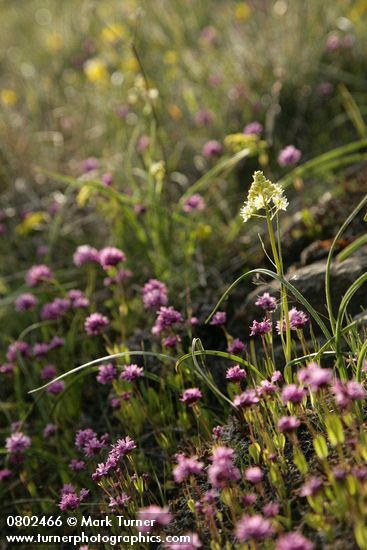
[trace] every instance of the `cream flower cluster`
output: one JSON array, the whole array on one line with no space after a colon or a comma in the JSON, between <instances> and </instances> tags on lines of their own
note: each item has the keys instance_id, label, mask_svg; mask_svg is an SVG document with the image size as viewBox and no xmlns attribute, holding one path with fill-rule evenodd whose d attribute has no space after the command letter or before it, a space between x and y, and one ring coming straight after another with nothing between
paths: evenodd
<instances>
[{"instance_id":1,"label":"cream flower cluster","mask_svg":"<svg viewBox=\"0 0 367 550\"><path fill-rule=\"evenodd\" d=\"M281 186L277 184L273 184L270 180L266 179L262 171L256 171L253 176L253 181L249 190L247 199L241 209L241 214L245 223L247 221L253 216L257 216L264 217L264 215L259 213L260 210L267 208L272 218L279 210L286 210L288 205L288 201L284 194Z\"/></svg>"}]
</instances>

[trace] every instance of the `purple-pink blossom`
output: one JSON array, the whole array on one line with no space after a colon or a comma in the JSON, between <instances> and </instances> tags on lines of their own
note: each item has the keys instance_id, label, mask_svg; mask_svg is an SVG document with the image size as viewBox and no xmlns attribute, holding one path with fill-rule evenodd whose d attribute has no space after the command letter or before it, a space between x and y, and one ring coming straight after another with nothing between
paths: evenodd
<instances>
[{"instance_id":1,"label":"purple-pink blossom","mask_svg":"<svg viewBox=\"0 0 367 550\"><path fill-rule=\"evenodd\" d=\"M199 475L202 473L204 465L203 462L198 461L196 456L191 457L187 457L182 454L176 455L177 465L173 469L173 475L176 483L180 483L184 481L192 475Z\"/></svg>"},{"instance_id":2,"label":"purple-pink blossom","mask_svg":"<svg viewBox=\"0 0 367 550\"><path fill-rule=\"evenodd\" d=\"M167 305L168 302L167 289L166 285L160 281L156 279L151 279L143 286L143 302L145 309L157 311L162 307Z\"/></svg>"},{"instance_id":3,"label":"purple-pink blossom","mask_svg":"<svg viewBox=\"0 0 367 550\"><path fill-rule=\"evenodd\" d=\"M27 343L19 340L14 342L8 346L6 357L9 362L15 362L19 357L26 358L29 356L29 347Z\"/></svg>"},{"instance_id":4,"label":"purple-pink blossom","mask_svg":"<svg viewBox=\"0 0 367 550\"><path fill-rule=\"evenodd\" d=\"M254 135L259 136L262 134L263 130L263 126L257 121L253 121L253 122L247 124L244 128L243 133L246 135Z\"/></svg>"},{"instance_id":5,"label":"purple-pink blossom","mask_svg":"<svg viewBox=\"0 0 367 550\"><path fill-rule=\"evenodd\" d=\"M51 270L48 266L43 264L38 264L40 265L35 265L31 267L28 271L26 275L26 284L31 287L37 286L43 283L46 283L53 280L54 276Z\"/></svg>"},{"instance_id":6,"label":"purple-pink blossom","mask_svg":"<svg viewBox=\"0 0 367 550\"><path fill-rule=\"evenodd\" d=\"M73 261L75 266L80 267L86 264L93 263L99 263L99 253L97 249L86 244L78 246L73 256Z\"/></svg>"},{"instance_id":7,"label":"purple-pink blossom","mask_svg":"<svg viewBox=\"0 0 367 550\"><path fill-rule=\"evenodd\" d=\"M157 318L153 327L152 332L155 335L159 335L165 330L177 324L181 324L183 321L182 315L171 306L167 307L161 306L157 313Z\"/></svg>"},{"instance_id":8,"label":"purple-pink blossom","mask_svg":"<svg viewBox=\"0 0 367 550\"><path fill-rule=\"evenodd\" d=\"M111 363L106 363L108 364L103 364L98 367L98 371L97 380L100 384L105 385L112 382L116 377L117 376L117 372L115 366Z\"/></svg>"},{"instance_id":9,"label":"purple-pink blossom","mask_svg":"<svg viewBox=\"0 0 367 550\"><path fill-rule=\"evenodd\" d=\"M321 489L323 485L323 481L319 478L315 476L311 476L302 486L300 492L300 496L303 497L312 497L316 495Z\"/></svg>"},{"instance_id":10,"label":"purple-pink blossom","mask_svg":"<svg viewBox=\"0 0 367 550\"><path fill-rule=\"evenodd\" d=\"M250 541L248 540L262 541L272 536L273 530L271 522L259 514L251 516L245 514L238 522L236 528L236 538L242 542Z\"/></svg>"},{"instance_id":11,"label":"purple-pink blossom","mask_svg":"<svg viewBox=\"0 0 367 550\"><path fill-rule=\"evenodd\" d=\"M187 198L183 206L183 210L187 213L189 213L195 211L201 211L205 209L205 202L203 198L200 194L196 193Z\"/></svg>"},{"instance_id":12,"label":"purple-pink blossom","mask_svg":"<svg viewBox=\"0 0 367 550\"><path fill-rule=\"evenodd\" d=\"M275 550L314 550L314 544L308 539L298 532L294 531L280 536L276 541Z\"/></svg>"},{"instance_id":13,"label":"purple-pink blossom","mask_svg":"<svg viewBox=\"0 0 367 550\"><path fill-rule=\"evenodd\" d=\"M301 151L294 146L290 145L281 150L278 156L278 162L281 167L284 167L296 164L300 159L301 157Z\"/></svg>"},{"instance_id":14,"label":"purple-pink blossom","mask_svg":"<svg viewBox=\"0 0 367 550\"><path fill-rule=\"evenodd\" d=\"M62 380L57 380L53 382L47 387L47 392L50 394L56 395L64 391L65 387L65 382Z\"/></svg>"},{"instance_id":15,"label":"purple-pink blossom","mask_svg":"<svg viewBox=\"0 0 367 550\"><path fill-rule=\"evenodd\" d=\"M31 441L30 437L19 431L13 433L6 439L5 446L9 454L14 455L22 454L31 446Z\"/></svg>"},{"instance_id":16,"label":"purple-pink blossom","mask_svg":"<svg viewBox=\"0 0 367 550\"><path fill-rule=\"evenodd\" d=\"M109 246L102 249L99 253L99 261L104 270L117 266L120 262L124 262L126 259L125 255L119 248Z\"/></svg>"},{"instance_id":17,"label":"purple-pink blossom","mask_svg":"<svg viewBox=\"0 0 367 550\"><path fill-rule=\"evenodd\" d=\"M228 344L227 348L227 352L232 354L237 355L245 351L246 347L244 343L239 339L235 338Z\"/></svg>"},{"instance_id":18,"label":"purple-pink blossom","mask_svg":"<svg viewBox=\"0 0 367 550\"><path fill-rule=\"evenodd\" d=\"M63 317L68 311L70 307L70 300L63 298L56 298L51 302L46 304L42 307L41 314L41 320L57 320Z\"/></svg>"},{"instance_id":19,"label":"purple-pink blossom","mask_svg":"<svg viewBox=\"0 0 367 550\"><path fill-rule=\"evenodd\" d=\"M202 393L199 388L190 388L185 390L180 398L180 401L190 406L191 406L197 403L202 397Z\"/></svg>"},{"instance_id":20,"label":"purple-pink blossom","mask_svg":"<svg viewBox=\"0 0 367 550\"><path fill-rule=\"evenodd\" d=\"M259 402L259 396L258 396L256 391L252 389L247 389L242 393L234 398L233 402L236 407L245 409L251 407Z\"/></svg>"},{"instance_id":21,"label":"purple-pink blossom","mask_svg":"<svg viewBox=\"0 0 367 550\"><path fill-rule=\"evenodd\" d=\"M298 380L302 383L310 386L311 390L315 392L319 391L321 389L330 385L332 381L333 377L332 371L329 369L324 369L320 367L317 363L312 362L306 368L302 369L298 372Z\"/></svg>"},{"instance_id":22,"label":"purple-pink blossom","mask_svg":"<svg viewBox=\"0 0 367 550\"><path fill-rule=\"evenodd\" d=\"M109 319L105 316L100 313L96 312L88 316L85 321L84 326L85 330L87 334L95 336L101 334L109 324Z\"/></svg>"},{"instance_id":23,"label":"purple-pink blossom","mask_svg":"<svg viewBox=\"0 0 367 550\"><path fill-rule=\"evenodd\" d=\"M288 433L294 431L299 427L301 423L299 419L297 417L293 416L284 416L279 419L279 420L277 424L278 430L282 433Z\"/></svg>"},{"instance_id":24,"label":"purple-pink blossom","mask_svg":"<svg viewBox=\"0 0 367 550\"><path fill-rule=\"evenodd\" d=\"M226 379L232 382L238 383L242 380L247 376L246 372L243 368L242 370L239 365L235 365L235 366L228 368L226 372Z\"/></svg>"},{"instance_id":25,"label":"purple-pink blossom","mask_svg":"<svg viewBox=\"0 0 367 550\"><path fill-rule=\"evenodd\" d=\"M251 483L256 484L261 482L263 478L264 475L261 469L257 466L252 466L254 467L250 467L245 470L245 479Z\"/></svg>"},{"instance_id":26,"label":"purple-pink blossom","mask_svg":"<svg viewBox=\"0 0 367 550\"><path fill-rule=\"evenodd\" d=\"M168 507L160 507L156 505L151 505L147 507L140 510L137 515L138 519L142 521L143 526L138 526L138 530L143 533L145 533L153 528L151 526L160 527L165 527L172 521L173 517L169 511ZM146 525L145 523L149 523L151 525Z\"/></svg>"},{"instance_id":27,"label":"purple-pink blossom","mask_svg":"<svg viewBox=\"0 0 367 550\"><path fill-rule=\"evenodd\" d=\"M240 480L240 472L233 462L234 458L234 451L230 447L220 446L213 449L211 460L212 462L208 470L208 480L216 489L227 487L231 482Z\"/></svg>"},{"instance_id":28,"label":"purple-pink blossom","mask_svg":"<svg viewBox=\"0 0 367 550\"><path fill-rule=\"evenodd\" d=\"M288 403L297 404L302 402L307 393L305 389L298 386L294 384L291 384L284 386L281 395L282 400L285 405Z\"/></svg>"},{"instance_id":29,"label":"purple-pink blossom","mask_svg":"<svg viewBox=\"0 0 367 550\"><path fill-rule=\"evenodd\" d=\"M263 309L264 311L271 312L275 311L277 307L277 302L276 298L272 296L271 296L267 291L260 296L259 295L255 304L256 305Z\"/></svg>"},{"instance_id":30,"label":"purple-pink blossom","mask_svg":"<svg viewBox=\"0 0 367 550\"><path fill-rule=\"evenodd\" d=\"M16 311L20 312L29 311L33 309L37 305L38 301L37 297L34 294L30 293L24 293L19 296L18 297L15 302L15 307Z\"/></svg>"},{"instance_id":31,"label":"purple-pink blossom","mask_svg":"<svg viewBox=\"0 0 367 550\"><path fill-rule=\"evenodd\" d=\"M212 319L211 318L210 324L214 326L224 326L227 320L226 313L221 311L217 311L219 312L216 312Z\"/></svg>"},{"instance_id":32,"label":"purple-pink blossom","mask_svg":"<svg viewBox=\"0 0 367 550\"><path fill-rule=\"evenodd\" d=\"M223 148L220 142L216 140L211 140L207 142L206 142L203 148L203 155L207 158L212 158L221 155Z\"/></svg>"},{"instance_id":33,"label":"purple-pink blossom","mask_svg":"<svg viewBox=\"0 0 367 550\"><path fill-rule=\"evenodd\" d=\"M259 322L255 320L254 319L250 329L250 336L258 336L258 335L262 336L272 331L272 324L270 320L268 319L262 319L264 320Z\"/></svg>"},{"instance_id":34,"label":"purple-pink blossom","mask_svg":"<svg viewBox=\"0 0 367 550\"><path fill-rule=\"evenodd\" d=\"M120 378L123 380L130 381L134 381L139 378L144 376L144 369L135 364L125 365L121 375L120 373Z\"/></svg>"}]
</instances>

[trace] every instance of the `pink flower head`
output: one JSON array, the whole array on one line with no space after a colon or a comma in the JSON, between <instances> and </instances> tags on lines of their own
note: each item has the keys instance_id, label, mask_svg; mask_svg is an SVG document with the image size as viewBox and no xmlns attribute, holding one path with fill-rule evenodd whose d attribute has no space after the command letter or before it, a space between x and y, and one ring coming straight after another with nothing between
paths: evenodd
<instances>
[{"instance_id":1,"label":"pink flower head","mask_svg":"<svg viewBox=\"0 0 367 550\"><path fill-rule=\"evenodd\" d=\"M263 478L263 473L261 469L257 466L253 466L246 469L245 474L245 479L251 483L256 484L261 482Z\"/></svg>"},{"instance_id":2,"label":"pink flower head","mask_svg":"<svg viewBox=\"0 0 367 550\"><path fill-rule=\"evenodd\" d=\"M86 244L84 245L78 246L73 256L73 261L75 266L79 267L89 263L99 263L99 254L98 250Z\"/></svg>"},{"instance_id":3,"label":"pink flower head","mask_svg":"<svg viewBox=\"0 0 367 550\"><path fill-rule=\"evenodd\" d=\"M258 514L252 516L244 515L241 519L237 524L236 529L236 536L241 542L245 542L251 540L262 541L272 536L273 532L272 526L270 521L262 516Z\"/></svg>"},{"instance_id":4,"label":"pink flower head","mask_svg":"<svg viewBox=\"0 0 367 550\"><path fill-rule=\"evenodd\" d=\"M246 409L244 408L249 408L258 403L259 402L259 398L255 390L251 389L249 389L238 395L235 397L233 402L236 407Z\"/></svg>"},{"instance_id":5,"label":"pink flower head","mask_svg":"<svg viewBox=\"0 0 367 550\"><path fill-rule=\"evenodd\" d=\"M29 347L27 343L19 340L20 341L16 341L9 345L6 356L7 360L11 362L15 362L19 357L26 358L29 356Z\"/></svg>"},{"instance_id":6,"label":"pink flower head","mask_svg":"<svg viewBox=\"0 0 367 550\"><path fill-rule=\"evenodd\" d=\"M99 162L97 158L95 157L88 157L81 162L81 170L83 173L87 173L96 170L99 166Z\"/></svg>"},{"instance_id":7,"label":"pink flower head","mask_svg":"<svg viewBox=\"0 0 367 550\"><path fill-rule=\"evenodd\" d=\"M308 539L304 537L301 533L295 531L280 536L276 542L275 550L314 550L314 544Z\"/></svg>"},{"instance_id":8,"label":"pink flower head","mask_svg":"<svg viewBox=\"0 0 367 550\"><path fill-rule=\"evenodd\" d=\"M298 379L301 383L309 385L312 391L316 392L322 388L326 387L330 385L332 381L332 371L329 369L325 369L321 368L315 363L311 363L305 368L300 370L298 374Z\"/></svg>"},{"instance_id":9,"label":"pink flower head","mask_svg":"<svg viewBox=\"0 0 367 550\"><path fill-rule=\"evenodd\" d=\"M163 306L166 306L168 302L167 289L165 284L155 279L151 279L143 286L143 301L145 309L157 311Z\"/></svg>"},{"instance_id":10,"label":"pink flower head","mask_svg":"<svg viewBox=\"0 0 367 550\"><path fill-rule=\"evenodd\" d=\"M44 380L48 380L54 378L56 375L56 369L53 364L52 366L51 364L49 365L45 365L41 372L41 379Z\"/></svg>"},{"instance_id":11,"label":"pink flower head","mask_svg":"<svg viewBox=\"0 0 367 550\"><path fill-rule=\"evenodd\" d=\"M212 124L214 120L214 116L212 112L205 109L201 109L196 113L194 118L195 122L196 125L200 127L204 126L208 126Z\"/></svg>"},{"instance_id":12,"label":"pink flower head","mask_svg":"<svg viewBox=\"0 0 367 550\"><path fill-rule=\"evenodd\" d=\"M278 388L274 383L267 380L261 380L260 385L257 389L258 395L261 396L268 395L272 395L278 391Z\"/></svg>"},{"instance_id":13,"label":"pink flower head","mask_svg":"<svg viewBox=\"0 0 367 550\"><path fill-rule=\"evenodd\" d=\"M160 335L164 331L169 328L175 325L183 322L183 316L171 306L167 307L161 306L157 313L157 318L153 327L152 332L155 335Z\"/></svg>"},{"instance_id":14,"label":"pink flower head","mask_svg":"<svg viewBox=\"0 0 367 550\"><path fill-rule=\"evenodd\" d=\"M179 344L181 341L181 339L179 335L173 335L166 337L163 342L163 344L165 347L172 348Z\"/></svg>"},{"instance_id":15,"label":"pink flower head","mask_svg":"<svg viewBox=\"0 0 367 550\"><path fill-rule=\"evenodd\" d=\"M38 264L40 265L35 265L31 267L28 271L26 275L26 284L31 287L37 286L43 283L46 283L52 280L55 277L49 267L43 264Z\"/></svg>"},{"instance_id":16,"label":"pink flower head","mask_svg":"<svg viewBox=\"0 0 367 550\"><path fill-rule=\"evenodd\" d=\"M288 403L296 404L301 403L307 393L305 389L298 386L294 384L291 384L284 386L281 396L282 400L285 405Z\"/></svg>"},{"instance_id":17,"label":"pink flower head","mask_svg":"<svg viewBox=\"0 0 367 550\"><path fill-rule=\"evenodd\" d=\"M183 209L186 213L189 213L195 211L201 211L205 209L205 202L203 198L200 194L197 193L192 195L184 202Z\"/></svg>"},{"instance_id":18,"label":"pink flower head","mask_svg":"<svg viewBox=\"0 0 367 550\"><path fill-rule=\"evenodd\" d=\"M357 382L352 380L346 383L339 380L336 380L331 388L334 395L337 403L340 407L345 408L349 405L350 402L355 401L362 400L366 398L366 392L362 385Z\"/></svg>"},{"instance_id":19,"label":"pink flower head","mask_svg":"<svg viewBox=\"0 0 367 550\"><path fill-rule=\"evenodd\" d=\"M319 478L315 476L313 476L301 486L300 495L302 497L313 497L319 492L323 485L323 481Z\"/></svg>"},{"instance_id":20,"label":"pink flower head","mask_svg":"<svg viewBox=\"0 0 367 550\"><path fill-rule=\"evenodd\" d=\"M14 363L10 363L4 363L1 365L0 366L0 373L3 374L8 374L12 372L16 369L16 365Z\"/></svg>"},{"instance_id":21,"label":"pink flower head","mask_svg":"<svg viewBox=\"0 0 367 550\"><path fill-rule=\"evenodd\" d=\"M51 437L55 434L57 430L57 426L54 424L50 423L46 425L43 431L43 436L46 440L47 439Z\"/></svg>"},{"instance_id":22,"label":"pink flower head","mask_svg":"<svg viewBox=\"0 0 367 550\"><path fill-rule=\"evenodd\" d=\"M205 144L203 148L203 155L207 158L212 158L221 155L223 148L220 142L215 140L211 140L206 143Z\"/></svg>"},{"instance_id":23,"label":"pink flower head","mask_svg":"<svg viewBox=\"0 0 367 550\"><path fill-rule=\"evenodd\" d=\"M210 483L216 488L226 488L231 482L240 480L240 471L233 465L234 453L233 449L224 446L220 446L213 449L213 453L211 459L212 463L208 470L208 478Z\"/></svg>"},{"instance_id":24,"label":"pink flower head","mask_svg":"<svg viewBox=\"0 0 367 550\"><path fill-rule=\"evenodd\" d=\"M60 499L59 507L61 511L74 510L78 508L80 504L80 499L75 493L71 492L70 493L66 493L61 496L61 501Z\"/></svg>"},{"instance_id":25,"label":"pink flower head","mask_svg":"<svg viewBox=\"0 0 367 550\"><path fill-rule=\"evenodd\" d=\"M202 472L204 466L203 462L199 462L196 457L186 457L181 454L176 455L177 465L173 469L173 475L176 483L181 483L192 475L200 475Z\"/></svg>"},{"instance_id":26,"label":"pink flower head","mask_svg":"<svg viewBox=\"0 0 367 550\"><path fill-rule=\"evenodd\" d=\"M265 517L270 518L272 518L278 515L280 510L280 506L278 502L270 502L264 506L262 510L262 511Z\"/></svg>"},{"instance_id":27,"label":"pink flower head","mask_svg":"<svg viewBox=\"0 0 367 550\"><path fill-rule=\"evenodd\" d=\"M250 328L251 329L250 334L250 336L255 336L259 335L262 336L272 331L272 324L270 320L268 319L262 319L264 320L259 322L255 320L254 320Z\"/></svg>"},{"instance_id":28,"label":"pink flower head","mask_svg":"<svg viewBox=\"0 0 367 550\"><path fill-rule=\"evenodd\" d=\"M274 371L271 377L271 382L276 383L281 382L283 377L281 372L279 371Z\"/></svg>"},{"instance_id":29,"label":"pink flower head","mask_svg":"<svg viewBox=\"0 0 367 550\"><path fill-rule=\"evenodd\" d=\"M95 336L101 334L109 324L109 319L105 316L100 313L96 312L88 316L85 321L84 326L85 330L87 334Z\"/></svg>"},{"instance_id":30,"label":"pink flower head","mask_svg":"<svg viewBox=\"0 0 367 550\"><path fill-rule=\"evenodd\" d=\"M12 471L10 469L6 468L0 470L0 482L4 481L13 475Z\"/></svg>"},{"instance_id":31,"label":"pink flower head","mask_svg":"<svg viewBox=\"0 0 367 550\"><path fill-rule=\"evenodd\" d=\"M111 363L106 363L108 364L103 364L99 366L98 371L97 380L100 384L105 385L112 382L116 377L117 376L117 372L115 366Z\"/></svg>"},{"instance_id":32,"label":"pink flower head","mask_svg":"<svg viewBox=\"0 0 367 550\"><path fill-rule=\"evenodd\" d=\"M120 262L124 262L126 259L125 255L119 248L109 246L102 249L99 253L99 261L104 270L117 266Z\"/></svg>"},{"instance_id":33,"label":"pink flower head","mask_svg":"<svg viewBox=\"0 0 367 550\"><path fill-rule=\"evenodd\" d=\"M17 455L22 454L30 447L31 443L31 439L27 436L21 432L17 431L10 435L6 440L5 447L10 455Z\"/></svg>"},{"instance_id":34,"label":"pink flower head","mask_svg":"<svg viewBox=\"0 0 367 550\"><path fill-rule=\"evenodd\" d=\"M150 146L150 140L149 136L145 135L141 135L138 140L137 145L137 149L139 153L144 153L146 149Z\"/></svg>"},{"instance_id":35,"label":"pink flower head","mask_svg":"<svg viewBox=\"0 0 367 550\"><path fill-rule=\"evenodd\" d=\"M284 167L296 164L300 159L301 157L301 151L292 145L285 147L279 154L278 158L278 162L281 167Z\"/></svg>"},{"instance_id":36,"label":"pink flower head","mask_svg":"<svg viewBox=\"0 0 367 550\"><path fill-rule=\"evenodd\" d=\"M168 507L160 507L156 505L151 505L147 507L139 510L137 517L142 521L143 525L137 528L140 532L145 533L152 529L152 525L156 527L166 527L172 521L173 517L169 511ZM147 520L149 520L150 525L144 525Z\"/></svg>"},{"instance_id":37,"label":"pink flower head","mask_svg":"<svg viewBox=\"0 0 367 550\"><path fill-rule=\"evenodd\" d=\"M113 175L110 173L106 173L102 175L102 182L104 186L109 187L112 185L113 181Z\"/></svg>"},{"instance_id":38,"label":"pink flower head","mask_svg":"<svg viewBox=\"0 0 367 550\"><path fill-rule=\"evenodd\" d=\"M255 302L255 306L256 305L263 309L264 311L271 312L275 311L277 307L277 302L276 298L272 296L267 292L265 292L265 293L258 297L257 301Z\"/></svg>"},{"instance_id":39,"label":"pink flower head","mask_svg":"<svg viewBox=\"0 0 367 550\"><path fill-rule=\"evenodd\" d=\"M301 423L299 419L297 417L293 416L284 416L279 419L279 420L277 425L278 429L281 433L288 433L294 431L299 427Z\"/></svg>"},{"instance_id":40,"label":"pink flower head","mask_svg":"<svg viewBox=\"0 0 367 550\"><path fill-rule=\"evenodd\" d=\"M198 402L202 397L202 392L197 388L190 388L186 390L185 390L180 398L180 401L190 406L192 406Z\"/></svg>"},{"instance_id":41,"label":"pink flower head","mask_svg":"<svg viewBox=\"0 0 367 550\"><path fill-rule=\"evenodd\" d=\"M120 376L121 379L128 381L134 381L139 378L144 376L144 369L135 364L129 364L131 365L126 365Z\"/></svg>"},{"instance_id":42,"label":"pink flower head","mask_svg":"<svg viewBox=\"0 0 367 550\"><path fill-rule=\"evenodd\" d=\"M226 317L226 313L221 311L217 311L210 322L211 325L216 326L224 326L226 322L227 318Z\"/></svg>"},{"instance_id":43,"label":"pink flower head","mask_svg":"<svg viewBox=\"0 0 367 550\"><path fill-rule=\"evenodd\" d=\"M71 303L71 307L74 309L84 309L88 307L89 305L89 300L83 293L83 292L77 289L72 289L68 292L67 296Z\"/></svg>"},{"instance_id":44,"label":"pink flower head","mask_svg":"<svg viewBox=\"0 0 367 550\"><path fill-rule=\"evenodd\" d=\"M50 394L56 395L64 391L65 387L65 382L62 380L58 380L53 382L47 387L47 392Z\"/></svg>"},{"instance_id":45,"label":"pink flower head","mask_svg":"<svg viewBox=\"0 0 367 550\"><path fill-rule=\"evenodd\" d=\"M239 339L235 338L228 344L227 348L227 352L232 354L237 355L245 351L246 347L244 343Z\"/></svg>"},{"instance_id":46,"label":"pink flower head","mask_svg":"<svg viewBox=\"0 0 367 550\"><path fill-rule=\"evenodd\" d=\"M85 462L82 460L74 459L73 458L69 464L69 467L72 471L77 472L83 471L85 468Z\"/></svg>"},{"instance_id":47,"label":"pink flower head","mask_svg":"<svg viewBox=\"0 0 367 550\"><path fill-rule=\"evenodd\" d=\"M328 35L326 43L326 48L329 52L333 52L341 48L342 46L342 40L340 34L336 32L333 32Z\"/></svg>"},{"instance_id":48,"label":"pink flower head","mask_svg":"<svg viewBox=\"0 0 367 550\"><path fill-rule=\"evenodd\" d=\"M16 299L15 303L15 307L16 311L20 312L29 311L33 309L37 305L38 301L37 297L35 296L31 293L25 293L21 295Z\"/></svg>"},{"instance_id":49,"label":"pink flower head","mask_svg":"<svg viewBox=\"0 0 367 550\"><path fill-rule=\"evenodd\" d=\"M263 127L259 122L255 121L253 121L245 126L243 133L246 135L252 135L261 136L261 135L263 131Z\"/></svg>"},{"instance_id":50,"label":"pink flower head","mask_svg":"<svg viewBox=\"0 0 367 550\"><path fill-rule=\"evenodd\" d=\"M41 314L41 320L57 320L61 318L66 314L70 307L70 302L68 299L60 298L56 298L51 302L46 304L42 307Z\"/></svg>"},{"instance_id":51,"label":"pink flower head","mask_svg":"<svg viewBox=\"0 0 367 550\"><path fill-rule=\"evenodd\" d=\"M239 365L235 365L235 366L228 368L226 374L226 379L231 381L232 382L238 383L242 380L247 376L246 372L243 368L242 370Z\"/></svg>"}]
</instances>

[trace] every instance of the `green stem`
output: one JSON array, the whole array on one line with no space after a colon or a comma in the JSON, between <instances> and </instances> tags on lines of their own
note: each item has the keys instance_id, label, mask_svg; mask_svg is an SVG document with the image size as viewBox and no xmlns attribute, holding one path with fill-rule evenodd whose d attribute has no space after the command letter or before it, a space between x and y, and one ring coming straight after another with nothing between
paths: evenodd
<instances>
[{"instance_id":1,"label":"green stem","mask_svg":"<svg viewBox=\"0 0 367 550\"><path fill-rule=\"evenodd\" d=\"M282 338L282 319L284 314L285 319L286 331L286 340L284 352L285 356L286 362L290 361L291 357L291 339L289 317L289 311L288 304L287 295L285 287L281 284L281 298L282 308L280 323L280 332ZM269 210L266 204L266 218L268 230L272 252L274 260L276 267L277 274L281 277L283 277L283 268L281 258L278 252L273 226Z\"/></svg>"}]
</instances>

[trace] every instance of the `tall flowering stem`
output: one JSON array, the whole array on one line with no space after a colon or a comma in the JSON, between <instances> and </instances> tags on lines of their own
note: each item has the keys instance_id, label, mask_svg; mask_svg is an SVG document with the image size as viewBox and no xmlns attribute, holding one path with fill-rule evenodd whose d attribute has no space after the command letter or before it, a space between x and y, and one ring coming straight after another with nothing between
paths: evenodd
<instances>
[{"instance_id":1,"label":"tall flowering stem","mask_svg":"<svg viewBox=\"0 0 367 550\"><path fill-rule=\"evenodd\" d=\"M276 217L278 221L278 212L287 208L288 202L280 185L274 184L264 176L263 172L257 170L253 176L253 181L248 193L248 198L241 210L241 214L245 222L254 217L262 217L266 219L273 259L278 276L283 277L283 267L280 249L280 239L278 248L272 220ZM282 284L281 289L282 315L285 317L285 344L281 333L283 344L285 357L287 362L291 359L291 337L288 302L287 297L286 290Z\"/></svg>"},{"instance_id":2,"label":"tall flowering stem","mask_svg":"<svg viewBox=\"0 0 367 550\"><path fill-rule=\"evenodd\" d=\"M287 294L285 287L281 284L281 318L284 314L285 320L285 358L288 363L291 359L291 335ZM268 206L265 207L267 225L270 241L273 257L277 273L281 277L283 277L283 265L281 256L278 252L274 230L271 215ZM283 332L281 332L281 337L284 344Z\"/></svg>"}]
</instances>

